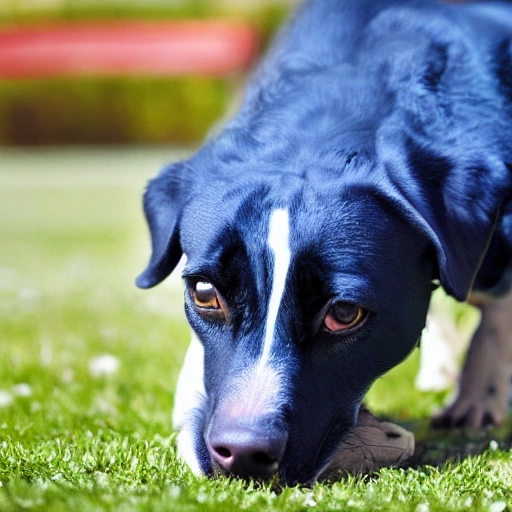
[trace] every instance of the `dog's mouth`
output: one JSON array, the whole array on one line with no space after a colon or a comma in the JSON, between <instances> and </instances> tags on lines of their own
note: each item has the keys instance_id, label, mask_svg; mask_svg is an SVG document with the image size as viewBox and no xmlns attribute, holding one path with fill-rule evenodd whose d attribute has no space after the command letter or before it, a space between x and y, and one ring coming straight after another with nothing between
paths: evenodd
<instances>
[{"instance_id":1,"label":"dog's mouth","mask_svg":"<svg viewBox=\"0 0 512 512\"><path fill-rule=\"evenodd\" d=\"M267 454L256 454L248 461L239 459L228 465L230 466L222 465L212 458L212 466L214 475L220 475L239 478L246 481L267 482L273 480L280 481L279 468L279 463L268 458ZM226 459L233 458L227 454Z\"/></svg>"},{"instance_id":2,"label":"dog's mouth","mask_svg":"<svg viewBox=\"0 0 512 512\"><path fill-rule=\"evenodd\" d=\"M323 434L314 453L310 456L298 456L291 451L284 456L279 469L279 480L284 484L293 486L299 484L311 485L321 477L326 467L329 466L332 458L345 437L352 431L353 426L348 424L345 418L335 417L329 424Z\"/></svg>"},{"instance_id":3,"label":"dog's mouth","mask_svg":"<svg viewBox=\"0 0 512 512\"><path fill-rule=\"evenodd\" d=\"M213 474L239 478L246 481L267 482L272 481L279 485L313 484L322 473L345 435L350 429L345 421L335 417L330 423L321 438L316 449L308 449L306 441L293 439L290 444L287 431L278 430L272 432L247 429L234 433L225 431L209 433L206 443L210 459Z\"/></svg>"}]
</instances>

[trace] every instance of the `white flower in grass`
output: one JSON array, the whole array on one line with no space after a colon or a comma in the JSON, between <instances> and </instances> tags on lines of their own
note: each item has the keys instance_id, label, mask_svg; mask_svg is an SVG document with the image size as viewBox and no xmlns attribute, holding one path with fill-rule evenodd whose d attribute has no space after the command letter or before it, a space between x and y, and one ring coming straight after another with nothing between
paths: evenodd
<instances>
[{"instance_id":1,"label":"white flower in grass","mask_svg":"<svg viewBox=\"0 0 512 512\"><path fill-rule=\"evenodd\" d=\"M7 407L11 405L14 399L12 394L6 391L2 390L0 390L0 408Z\"/></svg>"},{"instance_id":2,"label":"white flower in grass","mask_svg":"<svg viewBox=\"0 0 512 512\"><path fill-rule=\"evenodd\" d=\"M102 338L111 339L115 339L118 334L118 329L114 327L104 327L100 329L100 331Z\"/></svg>"},{"instance_id":3,"label":"white flower in grass","mask_svg":"<svg viewBox=\"0 0 512 512\"><path fill-rule=\"evenodd\" d=\"M505 501L496 501L489 506L489 512L500 512L504 511L507 505Z\"/></svg>"},{"instance_id":4,"label":"white flower in grass","mask_svg":"<svg viewBox=\"0 0 512 512\"><path fill-rule=\"evenodd\" d=\"M34 413L39 412L43 408L41 403L36 401L35 401L30 404L30 409L31 413Z\"/></svg>"},{"instance_id":5,"label":"white flower in grass","mask_svg":"<svg viewBox=\"0 0 512 512\"><path fill-rule=\"evenodd\" d=\"M104 354L90 359L89 364L89 371L92 376L96 378L112 375L118 371L120 366L120 362L118 358L110 354Z\"/></svg>"},{"instance_id":6,"label":"white flower in grass","mask_svg":"<svg viewBox=\"0 0 512 512\"><path fill-rule=\"evenodd\" d=\"M72 369L68 367L62 370L61 378L63 383L65 384L69 384L73 381L74 377L74 373Z\"/></svg>"},{"instance_id":7,"label":"white flower in grass","mask_svg":"<svg viewBox=\"0 0 512 512\"><path fill-rule=\"evenodd\" d=\"M10 290L15 289L16 285L17 277L17 273L15 269L6 267L0 267L0 290Z\"/></svg>"},{"instance_id":8,"label":"white flower in grass","mask_svg":"<svg viewBox=\"0 0 512 512\"><path fill-rule=\"evenodd\" d=\"M182 489L180 486L176 485L170 485L168 489L168 495L173 499L178 499L182 493Z\"/></svg>"},{"instance_id":9,"label":"white flower in grass","mask_svg":"<svg viewBox=\"0 0 512 512\"><path fill-rule=\"evenodd\" d=\"M21 288L18 292L18 298L23 301L36 301L40 299L41 293L38 289L29 287L24 287L26 288Z\"/></svg>"},{"instance_id":10,"label":"white flower in grass","mask_svg":"<svg viewBox=\"0 0 512 512\"><path fill-rule=\"evenodd\" d=\"M198 503L206 503L208 500L208 495L203 488L200 488L197 494L196 499Z\"/></svg>"},{"instance_id":11,"label":"white flower in grass","mask_svg":"<svg viewBox=\"0 0 512 512\"><path fill-rule=\"evenodd\" d=\"M16 396L24 397L28 397L32 395L32 389L30 385L26 383L22 383L15 385L12 389L12 393Z\"/></svg>"},{"instance_id":12,"label":"white flower in grass","mask_svg":"<svg viewBox=\"0 0 512 512\"><path fill-rule=\"evenodd\" d=\"M51 364L53 357L53 347L51 343L47 340L42 339L40 345L40 360L42 365L44 366L48 366Z\"/></svg>"},{"instance_id":13,"label":"white flower in grass","mask_svg":"<svg viewBox=\"0 0 512 512\"><path fill-rule=\"evenodd\" d=\"M304 501L304 505L310 507L315 507L317 506L317 502L315 501L313 492L308 492L305 497Z\"/></svg>"},{"instance_id":14,"label":"white flower in grass","mask_svg":"<svg viewBox=\"0 0 512 512\"><path fill-rule=\"evenodd\" d=\"M95 471L94 475L96 484L101 488L105 488L108 487L109 482L108 477L105 473L99 471Z\"/></svg>"}]
</instances>

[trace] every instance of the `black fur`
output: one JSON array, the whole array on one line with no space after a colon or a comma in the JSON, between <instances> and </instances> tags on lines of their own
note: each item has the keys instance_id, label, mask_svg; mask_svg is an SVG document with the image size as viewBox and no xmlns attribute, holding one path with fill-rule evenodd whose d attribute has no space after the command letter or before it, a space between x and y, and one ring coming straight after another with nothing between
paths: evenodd
<instances>
[{"instance_id":1,"label":"black fur","mask_svg":"<svg viewBox=\"0 0 512 512\"><path fill-rule=\"evenodd\" d=\"M288 432L288 442L279 475L289 483L313 479L355 421L361 399L373 380L403 359L415 345L424 325L432 279L439 279L447 292L464 301L474 286L501 294L509 287L512 244L512 210L510 206L512 149L511 72L512 7L509 3L450 5L427 0L314 0L305 4L282 32L252 80L239 113L224 130L186 162L171 167L150 182L145 198L145 210L152 236L153 253L148 267L137 282L142 287L154 286L171 272L183 251L188 255L186 277L198 276L215 284L229 305L232 317L228 324L201 319L186 293L188 319L205 347L205 385L208 398L197 436L205 472L211 469L204 444L210 424L214 423L232 383L260 352L271 281L272 259L265 244L271 210L284 206L290 210L293 262L279 315L276 344L283 370L288 374L287 403L282 405L274 420ZM371 313L364 327L346 339L319 329L327 303L334 298L364 305Z\"/></svg>"}]
</instances>

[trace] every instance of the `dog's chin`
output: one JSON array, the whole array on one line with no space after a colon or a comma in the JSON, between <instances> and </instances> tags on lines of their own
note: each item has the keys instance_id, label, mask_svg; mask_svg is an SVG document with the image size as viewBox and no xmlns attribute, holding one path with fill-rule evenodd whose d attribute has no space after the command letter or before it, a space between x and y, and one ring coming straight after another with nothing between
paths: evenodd
<instances>
[{"instance_id":1,"label":"dog's chin","mask_svg":"<svg viewBox=\"0 0 512 512\"><path fill-rule=\"evenodd\" d=\"M291 486L300 485L312 485L321 477L325 470L329 465L331 458L327 454L320 460L317 458L313 464L308 464L303 458L301 461L287 460L282 461L282 462L277 475L277 479L281 485Z\"/></svg>"},{"instance_id":2,"label":"dog's chin","mask_svg":"<svg viewBox=\"0 0 512 512\"><path fill-rule=\"evenodd\" d=\"M199 463L201 467L201 472L208 477L223 477L236 478L244 481L248 483L253 482L265 483L272 482L278 486L312 485L323 472L328 464L328 460L322 463L308 464L303 461L308 459L297 460L290 458L285 458L279 465L260 474L253 474L247 473L243 470L227 471L218 464L211 457L203 458Z\"/></svg>"},{"instance_id":3,"label":"dog's chin","mask_svg":"<svg viewBox=\"0 0 512 512\"><path fill-rule=\"evenodd\" d=\"M297 470L297 468L289 467L288 469L285 465L278 473L276 480L280 485L284 486L288 486L292 487L298 485L313 485L316 480L317 475L321 472L321 469L306 468Z\"/></svg>"},{"instance_id":4,"label":"dog's chin","mask_svg":"<svg viewBox=\"0 0 512 512\"><path fill-rule=\"evenodd\" d=\"M246 474L242 472L235 474L227 472L215 463L211 463L210 469L205 475L216 477L221 476L239 479L247 483L268 483L270 482L279 487L302 485L313 485L323 470L323 467L315 469L311 468L298 469L293 465L287 465L285 464L276 471L262 475L258 475Z\"/></svg>"},{"instance_id":5,"label":"dog's chin","mask_svg":"<svg viewBox=\"0 0 512 512\"><path fill-rule=\"evenodd\" d=\"M301 485L310 486L320 479L322 479L322 475L329 466L331 458L327 458L314 464L300 463L283 461L283 462L275 478L275 479L280 485L287 486L292 486Z\"/></svg>"},{"instance_id":6,"label":"dog's chin","mask_svg":"<svg viewBox=\"0 0 512 512\"><path fill-rule=\"evenodd\" d=\"M329 468L343 441L354 430L355 426L350 418L344 418L338 417L336 421L332 421L321 438L318 444L308 446L307 439L297 440L293 443L294 449L290 446L281 462L278 474L279 480L282 484L290 486L299 485L312 485L318 480L323 478L325 471Z\"/></svg>"},{"instance_id":7,"label":"dog's chin","mask_svg":"<svg viewBox=\"0 0 512 512\"><path fill-rule=\"evenodd\" d=\"M273 482L279 485L287 485L282 479L279 471L270 471L263 474L256 475L247 473L243 471L239 471L235 473L228 472L212 461L211 468L211 476L218 477L222 477L235 478L243 481L248 484L256 482L262 484L270 482Z\"/></svg>"},{"instance_id":8,"label":"dog's chin","mask_svg":"<svg viewBox=\"0 0 512 512\"><path fill-rule=\"evenodd\" d=\"M330 450L328 455L326 452L322 458L305 455L299 458L289 457L285 457L275 469L258 475L250 474L239 471L235 473L230 473L219 467L214 461L210 461L212 475L220 475L238 478L247 482L261 482L259 483L271 482L279 486L313 485L323 474L330 464L333 455ZM331 451L335 452L336 448Z\"/></svg>"}]
</instances>

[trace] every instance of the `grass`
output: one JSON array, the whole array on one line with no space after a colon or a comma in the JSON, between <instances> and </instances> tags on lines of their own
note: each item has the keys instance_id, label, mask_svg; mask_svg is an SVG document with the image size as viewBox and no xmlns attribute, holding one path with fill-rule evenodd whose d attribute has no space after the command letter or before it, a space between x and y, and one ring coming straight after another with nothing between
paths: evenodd
<instances>
[{"instance_id":1,"label":"grass","mask_svg":"<svg viewBox=\"0 0 512 512\"><path fill-rule=\"evenodd\" d=\"M64 151L47 150L30 153L2 150L0 158L0 511L183 511L204 510L221 511L390 510L419 512L477 510L496 512L512 509L512 455L493 446L483 454L458 463L412 469L383 469L374 477L352 478L330 485L316 485L312 488L285 488L278 493L269 486L246 485L226 478L206 480L192 476L177 460L170 416L175 381L189 336L182 312L179 278L174 277L153 291L137 291L132 282L148 258L148 240L140 209L140 195L147 178L177 154L169 149L146 150ZM375 385L368 400L373 409L408 422L428 415L444 399L442 395L418 393L412 384L417 364L417 354ZM105 366L101 375L97 357L111 355L119 368Z\"/></svg>"}]
</instances>

